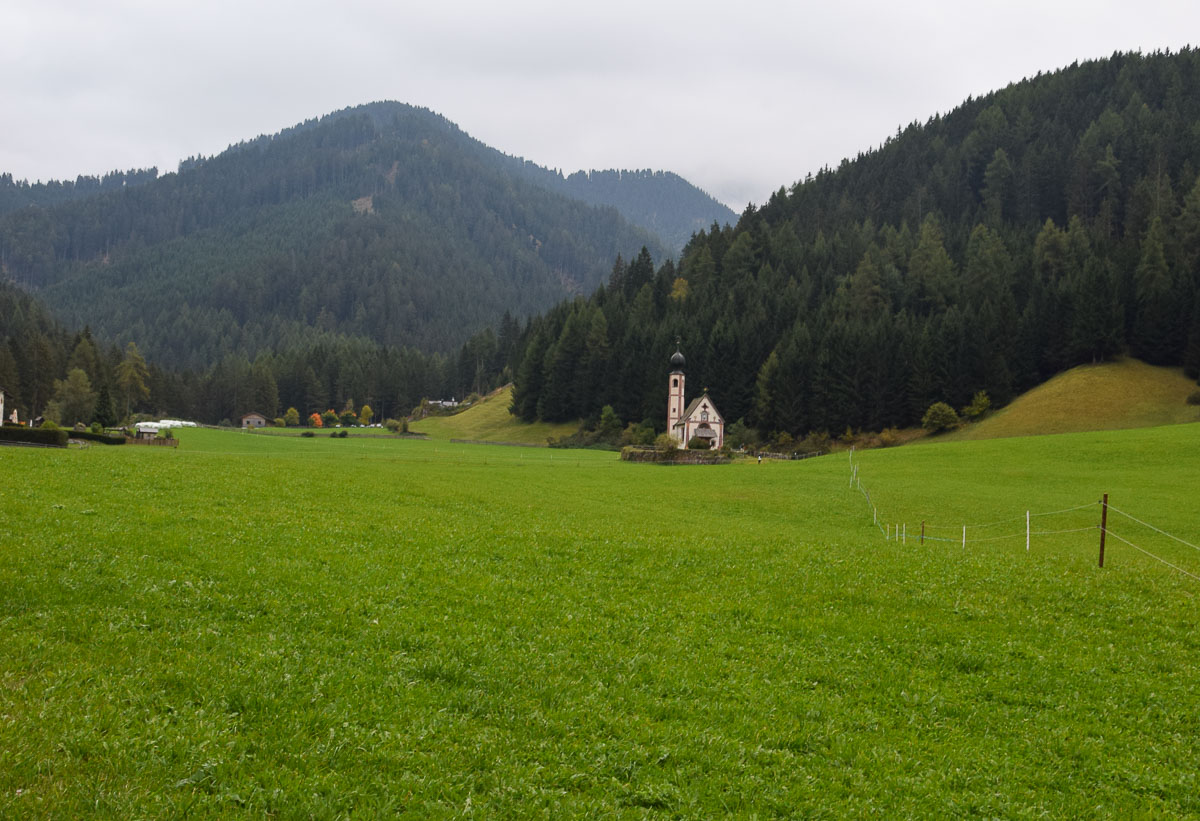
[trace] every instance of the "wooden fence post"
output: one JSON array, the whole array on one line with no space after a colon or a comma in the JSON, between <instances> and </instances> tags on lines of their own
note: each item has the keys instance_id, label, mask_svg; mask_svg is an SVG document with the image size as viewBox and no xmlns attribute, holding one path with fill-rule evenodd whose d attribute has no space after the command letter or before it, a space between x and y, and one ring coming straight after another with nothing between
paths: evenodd
<instances>
[{"instance_id":1,"label":"wooden fence post","mask_svg":"<svg viewBox=\"0 0 1200 821\"><path fill-rule=\"evenodd\" d=\"M1103 569L1104 563L1104 558L1108 504L1108 493L1104 493L1102 501L1102 514L1100 528L1099 563L1099 567Z\"/></svg>"},{"instance_id":2,"label":"wooden fence post","mask_svg":"<svg viewBox=\"0 0 1200 821\"><path fill-rule=\"evenodd\" d=\"M923 545L925 536L925 521L922 519L921 528L920 544Z\"/></svg>"}]
</instances>

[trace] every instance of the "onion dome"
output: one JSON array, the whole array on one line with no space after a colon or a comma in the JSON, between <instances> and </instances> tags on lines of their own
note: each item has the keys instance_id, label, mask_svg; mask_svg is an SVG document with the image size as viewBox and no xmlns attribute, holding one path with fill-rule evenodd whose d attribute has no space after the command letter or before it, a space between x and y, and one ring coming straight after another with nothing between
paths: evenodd
<instances>
[{"instance_id":1,"label":"onion dome","mask_svg":"<svg viewBox=\"0 0 1200 821\"><path fill-rule=\"evenodd\" d=\"M670 361L671 366L675 369L682 369L685 365L685 359L681 352L677 349L675 353L671 356Z\"/></svg>"}]
</instances>

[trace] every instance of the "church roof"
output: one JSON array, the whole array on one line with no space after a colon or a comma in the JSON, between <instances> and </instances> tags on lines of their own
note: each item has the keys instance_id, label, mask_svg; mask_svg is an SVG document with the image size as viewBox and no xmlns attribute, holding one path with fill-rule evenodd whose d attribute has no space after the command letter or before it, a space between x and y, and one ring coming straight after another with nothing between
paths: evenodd
<instances>
[{"instance_id":1,"label":"church roof","mask_svg":"<svg viewBox=\"0 0 1200 821\"><path fill-rule=\"evenodd\" d=\"M723 422L723 418L717 410L713 402L705 391L702 395L692 400L683 413L679 420L675 423L674 427L680 427L689 419L690 419L702 402L707 402L708 409L718 418L712 421L719 421Z\"/></svg>"},{"instance_id":2,"label":"church roof","mask_svg":"<svg viewBox=\"0 0 1200 821\"><path fill-rule=\"evenodd\" d=\"M685 365L685 359L680 350L677 348L676 352L671 356L670 361L671 366L675 369L678 370L682 369Z\"/></svg>"}]
</instances>

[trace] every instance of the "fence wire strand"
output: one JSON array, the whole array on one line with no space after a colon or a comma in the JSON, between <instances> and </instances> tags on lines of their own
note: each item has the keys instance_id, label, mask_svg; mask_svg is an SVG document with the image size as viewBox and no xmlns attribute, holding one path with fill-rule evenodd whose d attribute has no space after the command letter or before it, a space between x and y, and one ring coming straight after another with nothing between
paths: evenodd
<instances>
[{"instance_id":1,"label":"fence wire strand","mask_svg":"<svg viewBox=\"0 0 1200 821\"><path fill-rule=\"evenodd\" d=\"M1102 503L1099 499L1097 501L1061 510L1028 514L1032 517L1058 515L1094 507Z\"/></svg>"},{"instance_id":2,"label":"fence wire strand","mask_svg":"<svg viewBox=\"0 0 1200 821\"><path fill-rule=\"evenodd\" d=\"M1117 509L1109 503L1108 510L1119 514L1128 518L1135 522L1196 550L1200 552L1200 547L1174 535L1160 529L1129 514Z\"/></svg>"},{"instance_id":3,"label":"fence wire strand","mask_svg":"<svg viewBox=\"0 0 1200 821\"><path fill-rule=\"evenodd\" d=\"M1085 527L1050 531L1030 531L1029 536L1042 536L1066 534L1098 530L1098 524Z\"/></svg>"},{"instance_id":4,"label":"fence wire strand","mask_svg":"<svg viewBox=\"0 0 1200 821\"><path fill-rule=\"evenodd\" d=\"M1153 559L1187 576L1200 581L1200 576L1192 573L1144 549L1106 528L1105 533Z\"/></svg>"},{"instance_id":5,"label":"fence wire strand","mask_svg":"<svg viewBox=\"0 0 1200 821\"><path fill-rule=\"evenodd\" d=\"M1005 540L1007 539L1023 538L1027 535L1022 531L1021 533L998 536L979 538L972 538L967 540L971 544Z\"/></svg>"}]
</instances>

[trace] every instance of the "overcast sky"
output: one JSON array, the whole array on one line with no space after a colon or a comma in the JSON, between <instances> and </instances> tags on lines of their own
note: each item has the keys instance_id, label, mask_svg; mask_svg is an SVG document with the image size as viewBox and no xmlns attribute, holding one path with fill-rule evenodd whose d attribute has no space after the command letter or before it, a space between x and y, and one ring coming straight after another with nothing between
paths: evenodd
<instances>
[{"instance_id":1,"label":"overcast sky","mask_svg":"<svg viewBox=\"0 0 1200 821\"><path fill-rule=\"evenodd\" d=\"M110 0L0 0L0 170L31 181L154 165L166 173L189 155L212 155L232 144L352 105L388 99L431 108L495 148L565 172L595 168L652 168L677 172L738 211L822 167L878 145L898 128L1033 74L1119 51L1177 49L1200 40L1200 4L1193 0L989 2L914 0L902 2L663 2L651 1L371 2Z\"/></svg>"}]
</instances>

